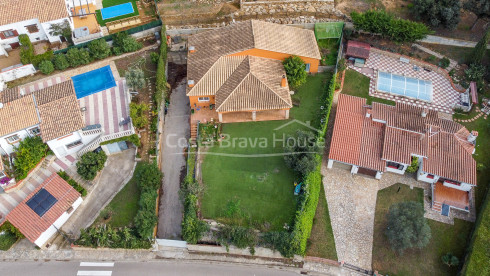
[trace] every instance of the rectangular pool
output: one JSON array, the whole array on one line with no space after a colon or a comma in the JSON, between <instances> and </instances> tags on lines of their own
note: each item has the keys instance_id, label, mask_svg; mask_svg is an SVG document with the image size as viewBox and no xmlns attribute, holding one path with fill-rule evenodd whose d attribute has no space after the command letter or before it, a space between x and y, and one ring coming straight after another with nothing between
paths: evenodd
<instances>
[{"instance_id":1,"label":"rectangular pool","mask_svg":"<svg viewBox=\"0 0 490 276\"><path fill-rule=\"evenodd\" d=\"M424 80L383 72L379 72L377 82L377 90L380 91L398 95L408 97L425 101L431 102L432 100L433 89L431 81Z\"/></svg>"},{"instance_id":2,"label":"rectangular pool","mask_svg":"<svg viewBox=\"0 0 490 276\"><path fill-rule=\"evenodd\" d=\"M132 2L128 2L128 3L121 4L101 9L101 15L103 20L104 20L124 15L129 14L134 12Z\"/></svg>"},{"instance_id":3,"label":"rectangular pool","mask_svg":"<svg viewBox=\"0 0 490 276\"><path fill-rule=\"evenodd\" d=\"M101 91L117 86L109 64L107 66L96 69L73 77L72 78L77 98L78 99L82 98Z\"/></svg>"}]
</instances>

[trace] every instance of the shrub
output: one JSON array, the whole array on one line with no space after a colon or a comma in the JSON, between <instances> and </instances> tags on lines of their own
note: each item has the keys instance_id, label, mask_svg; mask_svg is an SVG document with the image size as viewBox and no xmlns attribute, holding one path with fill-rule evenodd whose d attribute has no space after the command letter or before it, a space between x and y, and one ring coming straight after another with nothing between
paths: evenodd
<instances>
[{"instance_id":1,"label":"shrub","mask_svg":"<svg viewBox=\"0 0 490 276\"><path fill-rule=\"evenodd\" d=\"M16 155L14 164L15 172L15 178L18 180L24 179L28 175L29 171L35 167L47 154L49 148L42 140L38 135L34 137L27 137L20 141L19 145L14 150Z\"/></svg>"},{"instance_id":2,"label":"shrub","mask_svg":"<svg viewBox=\"0 0 490 276\"><path fill-rule=\"evenodd\" d=\"M51 74L54 70L54 66L52 62L50 61L44 60L46 61L42 61L39 65L39 68L42 73L47 75Z\"/></svg>"},{"instance_id":3,"label":"shrub","mask_svg":"<svg viewBox=\"0 0 490 276\"><path fill-rule=\"evenodd\" d=\"M447 57L443 57L445 58L441 59L440 64L439 63L440 67L445 69L446 68L450 65L450 61Z\"/></svg>"},{"instance_id":4,"label":"shrub","mask_svg":"<svg viewBox=\"0 0 490 276\"><path fill-rule=\"evenodd\" d=\"M381 10L370 10L363 13L354 12L350 13L355 29L373 33L380 34L385 37L398 42L411 42L425 38L428 34L432 33L427 26L422 23L415 22L407 20L395 18L393 15Z\"/></svg>"},{"instance_id":5,"label":"shrub","mask_svg":"<svg viewBox=\"0 0 490 276\"><path fill-rule=\"evenodd\" d=\"M389 210L386 234L393 250L397 251L401 254L403 254L404 250L412 248L423 248L428 244L431 238L431 230L424 216L424 208L422 204L411 201L409 202L403 202L392 205Z\"/></svg>"},{"instance_id":6,"label":"shrub","mask_svg":"<svg viewBox=\"0 0 490 276\"><path fill-rule=\"evenodd\" d=\"M153 232L157 222L158 222L158 218L156 214L156 209L157 205L156 201L158 196L157 191L160 188L163 175L156 164L142 163L139 168L135 173L134 176L141 191L140 198L138 202L139 208L134 220L134 222L138 235L143 238L149 238L153 237Z\"/></svg>"},{"instance_id":7,"label":"shrub","mask_svg":"<svg viewBox=\"0 0 490 276\"><path fill-rule=\"evenodd\" d=\"M81 156L80 161L76 164L77 168L77 172L83 179L88 180L93 180L98 172L102 170L107 159L107 156L103 150L97 153L93 152L88 152Z\"/></svg>"},{"instance_id":8,"label":"shrub","mask_svg":"<svg viewBox=\"0 0 490 276\"><path fill-rule=\"evenodd\" d=\"M217 239L220 243L228 248L230 244L242 249L249 247L252 253L253 251L258 239L257 234L253 229L245 227L239 226L230 226L226 225L226 226L221 227L217 233Z\"/></svg>"},{"instance_id":9,"label":"shrub","mask_svg":"<svg viewBox=\"0 0 490 276\"><path fill-rule=\"evenodd\" d=\"M118 48L117 50L119 53L124 52L124 53L136 51L142 48L142 44L135 39L131 36L129 36L127 32L123 31L123 32L116 33L113 37L113 46L114 48Z\"/></svg>"},{"instance_id":10,"label":"shrub","mask_svg":"<svg viewBox=\"0 0 490 276\"><path fill-rule=\"evenodd\" d=\"M487 50L487 46L490 40L490 27L487 27L487 29L484 35L477 44L473 50L471 54L471 62L475 64L481 64L483 57L484 57ZM487 10L490 9L490 2L489 4L487 0Z\"/></svg>"},{"instance_id":11,"label":"shrub","mask_svg":"<svg viewBox=\"0 0 490 276\"><path fill-rule=\"evenodd\" d=\"M62 36L71 44L73 44L72 37L72 32L71 27L68 20L66 20L62 21L64 22L51 24L49 31L50 36Z\"/></svg>"},{"instance_id":12,"label":"shrub","mask_svg":"<svg viewBox=\"0 0 490 276\"><path fill-rule=\"evenodd\" d=\"M418 20L427 20L431 26L437 27L441 25L447 28L451 29L455 29L460 20L460 14L461 4L459 0L441 0L437 1L429 0L414 0L413 4L413 8L411 10L415 15Z\"/></svg>"},{"instance_id":13,"label":"shrub","mask_svg":"<svg viewBox=\"0 0 490 276\"><path fill-rule=\"evenodd\" d=\"M283 257L289 258L293 257L295 252L292 249L291 245L292 233L285 231L279 232L269 232L265 233L261 238L261 242L272 249L280 252Z\"/></svg>"},{"instance_id":14,"label":"shrub","mask_svg":"<svg viewBox=\"0 0 490 276\"><path fill-rule=\"evenodd\" d=\"M122 141L127 141L133 143L136 147L140 147L141 146L141 142L139 137L137 134L133 134L131 135L122 137L106 141L105 141L99 144L102 145L103 145L115 143Z\"/></svg>"},{"instance_id":15,"label":"shrub","mask_svg":"<svg viewBox=\"0 0 490 276\"><path fill-rule=\"evenodd\" d=\"M143 70L142 70L138 68L130 68L127 72L126 70L125 76L127 83L132 89L134 91L135 91L144 87L146 82L145 81L145 76Z\"/></svg>"},{"instance_id":16,"label":"shrub","mask_svg":"<svg viewBox=\"0 0 490 276\"><path fill-rule=\"evenodd\" d=\"M451 254L453 253L448 253L444 255L443 254L442 259L441 257L443 263L450 267L452 266L456 266L456 268L459 264L459 259L455 256Z\"/></svg>"},{"instance_id":17,"label":"shrub","mask_svg":"<svg viewBox=\"0 0 490 276\"><path fill-rule=\"evenodd\" d=\"M134 249L141 248L146 249L150 248L152 244L150 239L140 239L137 234L135 228L124 227L122 228L113 228L109 225L100 225L102 226L91 227L87 229L81 229L79 239L75 241L75 244L83 246L93 247L94 248L98 247L121 248Z\"/></svg>"},{"instance_id":18,"label":"shrub","mask_svg":"<svg viewBox=\"0 0 490 276\"><path fill-rule=\"evenodd\" d=\"M407 167L406 172L410 173L414 173L417 172L417 171L419 167L418 158L416 157L412 157L411 164L411 165Z\"/></svg>"},{"instance_id":19,"label":"shrub","mask_svg":"<svg viewBox=\"0 0 490 276\"><path fill-rule=\"evenodd\" d=\"M8 221L5 221L0 227L0 232L4 231L12 233L16 238L21 239L25 238L25 236L13 225Z\"/></svg>"},{"instance_id":20,"label":"shrub","mask_svg":"<svg viewBox=\"0 0 490 276\"><path fill-rule=\"evenodd\" d=\"M60 171L56 173L62 178L69 184L78 192L80 193L82 197L85 197L87 194L87 192L85 188L79 184L74 180L64 171Z\"/></svg>"},{"instance_id":21,"label":"shrub","mask_svg":"<svg viewBox=\"0 0 490 276\"><path fill-rule=\"evenodd\" d=\"M155 52L151 52L150 54L150 58L152 62L152 63L157 64L159 60L159 54Z\"/></svg>"},{"instance_id":22,"label":"shrub","mask_svg":"<svg viewBox=\"0 0 490 276\"><path fill-rule=\"evenodd\" d=\"M76 67L80 65L88 64L90 61L90 55L88 51L84 49L72 48L67 51L66 56L67 59L71 67Z\"/></svg>"},{"instance_id":23,"label":"shrub","mask_svg":"<svg viewBox=\"0 0 490 276\"><path fill-rule=\"evenodd\" d=\"M56 54L54 58L54 64L56 68L56 69L60 70L64 70L70 66L70 65L65 55L63 54Z\"/></svg>"},{"instance_id":24,"label":"shrub","mask_svg":"<svg viewBox=\"0 0 490 276\"><path fill-rule=\"evenodd\" d=\"M295 87L297 87L306 82L307 73L306 70L306 66L302 59L297 56L290 56L283 61L284 68L286 72L287 78L290 86Z\"/></svg>"},{"instance_id":25,"label":"shrub","mask_svg":"<svg viewBox=\"0 0 490 276\"><path fill-rule=\"evenodd\" d=\"M20 57L22 64L30 64L32 60L35 55L34 50L34 48L27 34L22 34L18 36L18 37L20 45Z\"/></svg>"},{"instance_id":26,"label":"shrub","mask_svg":"<svg viewBox=\"0 0 490 276\"><path fill-rule=\"evenodd\" d=\"M471 63L468 69L464 70L465 76L468 81L476 81L480 80L484 77L486 69L485 69L484 65L475 63Z\"/></svg>"},{"instance_id":27,"label":"shrub","mask_svg":"<svg viewBox=\"0 0 490 276\"><path fill-rule=\"evenodd\" d=\"M107 57L111 54L111 50L110 47L106 41L106 40L101 38L96 40L90 41L89 45L88 43L88 48L92 57L96 59L103 59Z\"/></svg>"},{"instance_id":28,"label":"shrub","mask_svg":"<svg viewBox=\"0 0 490 276\"><path fill-rule=\"evenodd\" d=\"M42 54L36 55L32 58L31 62L34 66L38 67L39 66L41 62L46 61L52 61L54 56L53 52L50 49Z\"/></svg>"},{"instance_id":29,"label":"shrub","mask_svg":"<svg viewBox=\"0 0 490 276\"><path fill-rule=\"evenodd\" d=\"M316 154L320 150L316 142L316 136L311 132L306 132L299 129L295 134L295 136L289 136L286 141L286 146L284 149L286 155L284 157L287 166L303 176L314 170L317 164L316 159Z\"/></svg>"},{"instance_id":30,"label":"shrub","mask_svg":"<svg viewBox=\"0 0 490 276\"><path fill-rule=\"evenodd\" d=\"M148 125L148 118L145 112L149 110L149 106L147 104L143 103L138 104L136 103L130 103L130 116L132 120L133 125L137 128L142 128Z\"/></svg>"},{"instance_id":31,"label":"shrub","mask_svg":"<svg viewBox=\"0 0 490 276\"><path fill-rule=\"evenodd\" d=\"M166 66L167 51L167 47L166 40L162 40L160 47L160 52L158 61L157 65L156 80L156 90L154 96L154 100L156 104L157 108L160 108L162 101L167 97L166 92L166 84L167 86L165 70ZM166 29L165 25L162 25L161 33L161 37L166 37Z\"/></svg>"},{"instance_id":32,"label":"shrub","mask_svg":"<svg viewBox=\"0 0 490 276\"><path fill-rule=\"evenodd\" d=\"M162 181L163 176L161 172L155 164L145 163L141 164L139 170L134 174L138 182L138 185L142 191L147 189L152 190L156 190L160 188Z\"/></svg>"}]
</instances>

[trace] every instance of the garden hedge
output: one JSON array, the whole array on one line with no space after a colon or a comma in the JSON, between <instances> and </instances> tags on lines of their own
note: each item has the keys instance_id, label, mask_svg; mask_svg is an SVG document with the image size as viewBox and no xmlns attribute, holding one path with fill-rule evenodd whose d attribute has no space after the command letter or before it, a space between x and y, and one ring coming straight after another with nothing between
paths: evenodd
<instances>
[{"instance_id":1,"label":"garden hedge","mask_svg":"<svg viewBox=\"0 0 490 276\"><path fill-rule=\"evenodd\" d=\"M167 53L166 34L166 26L162 24L161 33L161 43L159 56L157 65L156 80L156 92L154 95L154 101L159 109L163 100L167 98L166 89L167 89L166 70Z\"/></svg>"}]
</instances>

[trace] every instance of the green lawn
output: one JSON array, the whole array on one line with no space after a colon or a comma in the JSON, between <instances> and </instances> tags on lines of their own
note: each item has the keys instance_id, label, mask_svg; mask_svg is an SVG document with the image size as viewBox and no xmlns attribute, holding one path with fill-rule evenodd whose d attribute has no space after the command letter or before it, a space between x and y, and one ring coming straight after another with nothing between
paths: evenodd
<instances>
[{"instance_id":1,"label":"green lawn","mask_svg":"<svg viewBox=\"0 0 490 276\"><path fill-rule=\"evenodd\" d=\"M106 23L134 16L139 15L139 12L136 4L136 0L103 0L102 3L103 7L105 8L130 2L132 3L134 12L129 14L127 14L104 20L102 18L101 12L100 10L96 10L96 19L100 26L104 26L107 24Z\"/></svg>"},{"instance_id":2,"label":"green lawn","mask_svg":"<svg viewBox=\"0 0 490 276\"><path fill-rule=\"evenodd\" d=\"M109 224L114 227L120 227L133 225L132 224L135 216L139 208L138 205L138 201L140 197L140 191L138 187L137 183L134 176L125 186L112 200L101 212L95 223L96 224L105 223ZM135 174L140 167L141 163L137 163L135 170Z\"/></svg>"},{"instance_id":3,"label":"green lawn","mask_svg":"<svg viewBox=\"0 0 490 276\"><path fill-rule=\"evenodd\" d=\"M437 52L457 61L458 63L462 64L469 63L468 58L469 59L472 52L473 48L469 47L463 47L451 46L443 45L429 44L424 43L423 46L427 47ZM483 59L482 63L485 65L490 65L490 50L487 50L486 54Z\"/></svg>"},{"instance_id":4,"label":"green lawn","mask_svg":"<svg viewBox=\"0 0 490 276\"><path fill-rule=\"evenodd\" d=\"M313 223L313 226L310 238L308 242L308 246L306 254L307 256L311 256L329 259L337 261L337 256L332 228L324 189L323 184L321 188L319 200L315 216Z\"/></svg>"},{"instance_id":5,"label":"green lawn","mask_svg":"<svg viewBox=\"0 0 490 276\"><path fill-rule=\"evenodd\" d=\"M410 189L409 185L397 184L378 192L375 215L373 250L373 269L378 271L384 275L456 275L458 271L457 267L450 268L442 263L441 258L445 254L451 252L461 260L465 251L473 224L462 220L455 219L455 224L451 225L445 224L428 219L432 234L432 238L428 246L422 249L411 249L406 251L402 256L392 250L384 233L386 228L388 211L390 206L395 203L406 201L414 201L423 202L423 190L419 188Z\"/></svg>"},{"instance_id":6,"label":"green lawn","mask_svg":"<svg viewBox=\"0 0 490 276\"><path fill-rule=\"evenodd\" d=\"M322 39L318 40L318 46L319 46L322 59L321 61L321 65L327 66L331 65L335 65L336 63L338 53L339 43L339 39L335 38L331 38L333 39Z\"/></svg>"},{"instance_id":7,"label":"green lawn","mask_svg":"<svg viewBox=\"0 0 490 276\"><path fill-rule=\"evenodd\" d=\"M251 157L223 156L215 154L279 154L283 152L282 138L293 133L298 129L307 129L303 125L296 123L291 124L279 130L273 130L283 125L288 121L266 121L264 122L255 122L224 124L222 132L229 135L232 143L224 143L209 149L202 166L202 175L205 188L201 202L201 210L204 218L210 218L227 223L231 222L255 227L263 231L272 230L282 230L285 223L291 225L296 209L296 200L293 194L294 182L300 180L285 164L283 156L263 156ZM293 99L300 104L291 110L291 117L303 121L312 121L312 126L320 126L318 118L325 82L329 78L330 74L318 74L313 76L309 76L306 84L299 88ZM238 206L241 211L240 219L230 219L228 215L229 205Z\"/></svg>"},{"instance_id":8,"label":"green lawn","mask_svg":"<svg viewBox=\"0 0 490 276\"><path fill-rule=\"evenodd\" d=\"M366 98L367 100L367 104L371 104L373 101L385 104L391 105L395 105L394 101L387 100L370 96L369 95L369 90L370 78L359 73L351 69L346 70L345 78L343 88L341 93L359 97Z\"/></svg>"},{"instance_id":9,"label":"green lawn","mask_svg":"<svg viewBox=\"0 0 490 276\"><path fill-rule=\"evenodd\" d=\"M9 249L18 239L17 238L14 234L9 231L5 231L5 233L0 235L0 251L5 251Z\"/></svg>"}]
</instances>

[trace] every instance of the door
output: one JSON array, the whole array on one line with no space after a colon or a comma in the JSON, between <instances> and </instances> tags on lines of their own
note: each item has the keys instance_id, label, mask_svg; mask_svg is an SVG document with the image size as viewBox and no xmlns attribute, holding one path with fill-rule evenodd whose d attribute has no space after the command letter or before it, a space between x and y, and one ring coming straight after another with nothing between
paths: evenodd
<instances>
[{"instance_id":1,"label":"door","mask_svg":"<svg viewBox=\"0 0 490 276\"><path fill-rule=\"evenodd\" d=\"M9 44L12 49L16 49L20 47L20 43L18 42L14 43Z\"/></svg>"}]
</instances>

